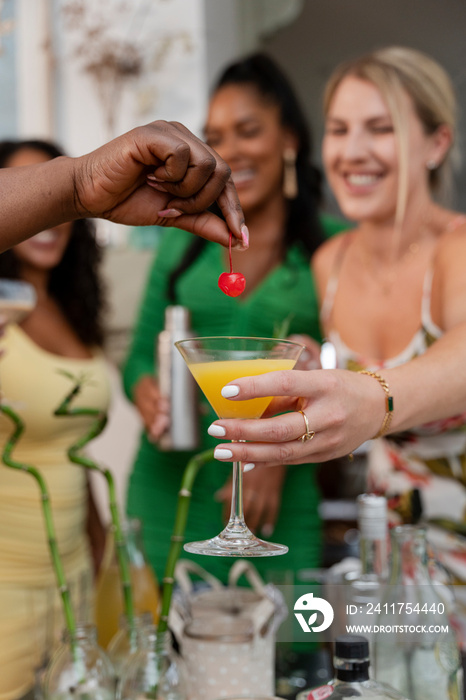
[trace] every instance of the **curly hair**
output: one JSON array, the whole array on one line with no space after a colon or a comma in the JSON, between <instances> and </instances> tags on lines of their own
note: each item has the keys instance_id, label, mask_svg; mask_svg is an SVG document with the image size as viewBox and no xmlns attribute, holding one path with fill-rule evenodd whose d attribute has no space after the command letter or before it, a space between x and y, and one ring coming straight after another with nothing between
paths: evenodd
<instances>
[{"instance_id":1,"label":"curly hair","mask_svg":"<svg viewBox=\"0 0 466 700\"><path fill-rule=\"evenodd\" d=\"M298 186L297 198L287 201L287 216L285 224L284 241L285 251L297 243L310 257L324 240L318 213L322 200L322 173L312 162L312 140L307 120L291 83L279 66L268 55L261 53L255 53L228 66L219 77L213 91L213 95L226 85L243 85L252 86L262 100L278 107L281 125L292 132L297 138L296 170ZM168 285L168 295L171 300L175 300L175 288L177 280L193 263L201 253L207 242L203 239L196 239L188 248L178 267L171 274ZM220 210L215 206L213 210L220 216Z\"/></svg>"},{"instance_id":2,"label":"curly hair","mask_svg":"<svg viewBox=\"0 0 466 700\"><path fill-rule=\"evenodd\" d=\"M73 221L69 243L59 264L51 270L48 291L57 303L80 340L87 346L102 346L104 341L103 314L105 309L104 288L99 272L99 266L102 256L102 252L95 235L95 227L92 221L85 219ZM37 150L52 159L65 154L56 144L41 140L0 140L0 168L7 167L12 157L22 150ZM13 248L0 254L0 277L12 279L20 279L20 264Z\"/></svg>"}]
</instances>

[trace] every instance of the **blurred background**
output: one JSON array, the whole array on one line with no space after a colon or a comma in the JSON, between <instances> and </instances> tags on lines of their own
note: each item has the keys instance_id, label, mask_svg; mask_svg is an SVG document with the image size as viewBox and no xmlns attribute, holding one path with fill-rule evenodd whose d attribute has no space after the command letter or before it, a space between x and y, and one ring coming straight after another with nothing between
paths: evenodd
<instances>
[{"instance_id":1,"label":"blurred background","mask_svg":"<svg viewBox=\"0 0 466 700\"><path fill-rule=\"evenodd\" d=\"M235 58L258 49L268 52L280 63L295 84L319 144L322 132L321 99L323 85L334 66L343 59L386 44L405 44L428 52L450 72L459 97L462 114L466 112L466 45L464 38L466 3L462 0L390 0L383 2L367 0L126 0L0 0L0 138L51 138L58 141L70 155L80 155L136 125L157 119L178 120L200 136L211 83L224 65ZM109 337L108 352L115 369L116 398L109 430L94 445L95 456L104 455L121 476L119 489L123 491L126 470L131 461L139 426L138 417L119 392L117 366L124 353L147 270L162 231L154 229L132 231L100 221L99 236L105 248L105 273L110 294ZM466 212L466 170L463 165L456 174L454 206ZM465 121L460 118L460 150L464 149Z\"/></svg>"}]
</instances>

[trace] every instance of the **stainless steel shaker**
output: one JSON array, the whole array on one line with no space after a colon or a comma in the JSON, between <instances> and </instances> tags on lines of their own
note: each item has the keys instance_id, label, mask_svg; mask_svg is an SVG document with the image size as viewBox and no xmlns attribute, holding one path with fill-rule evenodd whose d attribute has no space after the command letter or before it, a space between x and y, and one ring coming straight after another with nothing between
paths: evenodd
<instances>
[{"instance_id":1,"label":"stainless steel shaker","mask_svg":"<svg viewBox=\"0 0 466 700\"><path fill-rule=\"evenodd\" d=\"M175 341L193 337L190 325L190 315L188 309L182 306L176 305L167 307L165 311L165 328L158 336L156 348L158 368L159 388L162 396L166 397L170 402L170 424L167 430L163 433L158 442L160 449L179 451L196 449L199 444L198 399L198 388L181 355L174 345Z\"/></svg>"}]
</instances>

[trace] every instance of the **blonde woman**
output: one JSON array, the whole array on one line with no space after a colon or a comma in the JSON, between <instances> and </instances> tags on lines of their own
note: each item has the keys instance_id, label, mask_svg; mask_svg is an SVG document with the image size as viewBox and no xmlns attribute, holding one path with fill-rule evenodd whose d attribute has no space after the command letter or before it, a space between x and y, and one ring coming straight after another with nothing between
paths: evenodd
<instances>
[{"instance_id":1,"label":"blonde woman","mask_svg":"<svg viewBox=\"0 0 466 700\"><path fill-rule=\"evenodd\" d=\"M355 229L327 241L314 256L313 265L319 291L324 332L336 346L339 370L281 373L236 381L224 392L234 400L259 395L297 396L301 399L281 399L274 408L302 409L294 413L262 421L219 421L228 440L248 439L249 444L219 445L221 458L268 464L321 461L349 453L369 438L375 438L369 449L369 487L387 493L402 519L439 517L462 520L466 507L466 362L466 218L436 202L437 194L448 179L455 138L455 99L451 83L444 70L434 60L410 48L388 47L339 66L330 79L325 96L326 129L323 144L323 159L328 180L344 215L357 223ZM420 492L421 503L411 496Z\"/></svg>"}]
</instances>

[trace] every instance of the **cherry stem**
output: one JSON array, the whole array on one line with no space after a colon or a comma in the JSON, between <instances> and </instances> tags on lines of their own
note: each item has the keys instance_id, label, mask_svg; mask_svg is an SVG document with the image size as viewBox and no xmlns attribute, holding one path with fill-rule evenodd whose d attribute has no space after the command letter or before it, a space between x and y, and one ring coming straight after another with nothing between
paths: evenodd
<instances>
[{"instance_id":1,"label":"cherry stem","mask_svg":"<svg viewBox=\"0 0 466 700\"><path fill-rule=\"evenodd\" d=\"M232 264L232 234L230 231L229 238L229 259L230 271L230 275L233 271Z\"/></svg>"}]
</instances>

